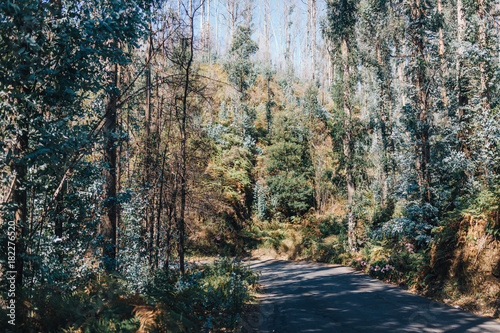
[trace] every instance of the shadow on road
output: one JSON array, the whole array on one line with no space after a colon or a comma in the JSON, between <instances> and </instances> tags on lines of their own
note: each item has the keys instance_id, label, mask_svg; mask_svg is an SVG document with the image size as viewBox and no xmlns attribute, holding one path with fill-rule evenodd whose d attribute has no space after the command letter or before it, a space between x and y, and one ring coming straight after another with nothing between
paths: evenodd
<instances>
[{"instance_id":1,"label":"shadow on road","mask_svg":"<svg viewBox=\"0 0 500 333\"><path fill-rule=\"evenodd\" d=\"M246 325L248 332L281 332L285 333L300 332L470 332L500 332L500 322L471 314L467 312L434 302L369 277L348 267L273 260L251 260L250 264L253 269L261 272L261 283L264 287L260 314L251 317Z\"/></svg>"}]
</instances>

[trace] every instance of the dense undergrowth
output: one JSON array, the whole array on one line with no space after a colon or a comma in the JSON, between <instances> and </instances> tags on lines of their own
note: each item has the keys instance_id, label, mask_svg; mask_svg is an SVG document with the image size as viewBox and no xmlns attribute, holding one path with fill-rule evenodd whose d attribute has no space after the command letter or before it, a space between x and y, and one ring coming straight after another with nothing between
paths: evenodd
<instances>
[{"instance_id":1,"label":"dense undergrowth","mask_svg":"<svg viewBox=\"0 0 500 333\"><path fill-rule=\"evenodd\" d=\"M26 303L29 315L21 325L17 327L20 332L79 332L83 333L100 332L217 332L221 331L230 332L235 331L241 324L240 316L244 305L253 299L253 292L257 289L258 276L240 261L219 257L215 262L201 266L192 264L181 278L177 270L159 270L153 273L150 279L144 283L144 290L130 290L129 282L118 276L107 275L96 276L75 290L55 290L51 288L39 288Z\"/></svg>"}]
</instances>

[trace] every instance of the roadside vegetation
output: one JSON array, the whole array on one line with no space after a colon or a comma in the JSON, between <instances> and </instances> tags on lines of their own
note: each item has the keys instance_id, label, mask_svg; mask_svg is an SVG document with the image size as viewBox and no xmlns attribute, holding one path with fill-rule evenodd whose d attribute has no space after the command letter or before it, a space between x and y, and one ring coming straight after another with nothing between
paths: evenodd
<instances>
[{"instance_id":1,"label":"roadside vegetation","mask_svg":"<svg viewBox=\"0 0 500 333\"><path fill-rule=\"evenodd\" d=\"M120 275L110 275L94 276L86 281L82 281L72 289L64 290L48 286L35 292L31 302L26 305L33 314L23 325L22 331L43 332L204 332L220 331L231 332L237 331L242 325L241 315L244 305L253 302L258 283L258 275L239 261L222 258L207 264L186 266L185 274L181 277L178 270L159 270L151 272L147 280L135 281L138 285ZM5 309L0 315L6 316Z\"/></svg>"}]
</instances>

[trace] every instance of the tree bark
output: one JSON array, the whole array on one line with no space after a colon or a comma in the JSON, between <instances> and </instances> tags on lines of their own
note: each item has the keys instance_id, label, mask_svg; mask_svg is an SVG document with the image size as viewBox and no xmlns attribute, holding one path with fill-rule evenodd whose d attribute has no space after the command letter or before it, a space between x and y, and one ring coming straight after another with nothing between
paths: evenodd
<instances>
[{"instance_id":1,"label":"tree bark","mask_svg":"<svg viewBox=\"0 0 500 333\"><path fill-rule=\"evenodd\" d=\"M489 70L487 60L482 60L480 64L480 84L482 103L483 107L487 109L491 109L491 101L489 85L489 79L488 74ZM487 50L487 31L488 27L487 23L488 21L486 17L487 11L486 7L485 0L479 0L479 17L480 21L479 30L479 39L480 47L485 51L483 52L490 53Z\"/></svg>"},{"instance_id":2,"label":"tree bark","mask_svg":"<svg viewBox=\"0 0 500 333\"><path fill-rule=\"evenodd\" d=\"M265 0L264 4L265 8L264 13L264 61L269 64L271 62L270 49L270 9L270 0Z\"/></svg>"},{"instance_id":3,"label":"tree bark","mask_svg":"<svg viewBox=\"0 0 500 333\"><path fill-rule=\"evenodd\" d=\"M423 25L425 20L425 13L420 0L415 0L412 7L410 19L415 26L410 32L410 41L413 45L412 60L414 67L415 73L412 77L413 83L416 89L415 98L415 107L419 110L415 113L418 126L417 130L415 148L416 166L418 173L418 183L420 190L421 196L424 202L431 202L430 181L428 166L430 159L429 124L429 99L427 91L429 83L426 72L425 34L425 30Z\"/></svg>"},{"instance_id":4,"label":"tree bark","mask_svg":"<svg viewBox=\"0 0 500 333\"><path fill-rule=\"evenodd\" d=\"M470 156L470 152L467 143L466 105L468 104L467 88L466 88L462 74L464 51L462 44L464 40L466 25L466 20L462 0L457 0L456 6L457 24L457 40L459 44L457 49L456 70L456 89L458 105L458 112L457 114L458 120L461 126L458 137L460 148L467 156Z\"/></svg>"},{"instance_id":5,"label":"tree bark","mask_svg":"<svg viewBox=\"0 0 500 333\"><path fill-rule=\"evenodd\" d=\"M344 121L344 127L345 133L343 139L343 148L346 161L346 168L345 166L348 199L348 238L349 250L355 249L355 243L356 245L355 232L356 223L353 210L355 191L355 182L353 176L353 159L352 146L351 121L352 117L351 94L351 89L350 66L349 62L350 52L347 40L342 37L341 44L341 51L343 74L343 99Z\"/></svg>"},{"instance_id":6,"label":"tree bark","mask_svg":"<svg viewBox=\"0 0 500 333\"><path fill-rule=\"evenodd\" d=\"M184 275L185 269L184 261L185 247L185 215L186 207L187 185L187 118L191 78L190 76L191 72L191 68L193 61L193 50L194 52L193 43L194 36L193 25L193 15L190 16L189 50L185 50L189 52L189 53L185 67L185 73L182 100L182 108L180 117L181 153L180 179L181 183L180 190L180 217L178 222L179 242L178 250L179 258L179 265L181 274ZM192 13L192 8L190 8L190 12Z\"/></svg>"},{"instance_id":7,"label":"tree bark","mask_svg":"<svg viewBox=\"0 0 500 333\"><path fill-rule=\"evenodd\" d=\"M381 102L379 107L380 113L379 112L380 122L380 137L382 144L382 169L380 175L380 180L382 189L381 200L381 207L385 208L387 203L388 191L389 162L391 147L389 135L390 131L390 118L392 101L390 71L387 67L388 64L382 59L382 53L386 50L382 51L382 41L378 40L376 44L378 68L378 75L380 83L380 98Z\"/></svg>"},{"instance_id":8,"label":"tree bark","mask_svg":"<svg viewBox=\"0 0 500 333\"><path fill-rule=\"evenodd\" d=\"M117 155L116 140L117 118L117 96L114 91L109 94L107 103L103 129L105 142L103 155L104 159L104 176L105 180L104 187L104 206L102 231L103 241L103 254L104 266L107 273L116 271L116 232L118 211L117 206ZM113 79L113 83L116 88L119 88L118 65L114 65Z\"/></svg>"},{"instance_id":9,"label":"tree bark","mask_svg":"<svg viewBox=\"0 0 500 333\"><path fill-rule=\"evenodd\" d=\"M25 241L27 234L28 212L28 197L26 179L28 173L28 169L24 159L28 151L29 137L29 131L28 116L21 123L21 129L20 134L17 140L17 144L14 151L18 158L11 168L16 178L12 192L12 199L17 208L14 213L15 235L15 267L11 268L9 265L9 271L15 271L16 299L16 307L19 311L21 318L23 318L22 308L24 267L25 263L24 258L27 248Z\"/></svg>"},{"instance_id":10,"label":"tree bark","mask_svg":"<svg viewBox=\"0 0 500 333\"><path fill-rule=\"evenodd\" d=\"M441 63L441 66L440 70L442 79L443 77L441 91L442 98L445 108L447 108L449 104L447 94L446 87L444 84L445 79L446 75L446 69L445 50L444 37L443 32L443 28L439 26L439 55ZM437 6L438 12L441 16L443 13L442 4L442 0L437 0Z\"/></svg>"},{"instance_id":11,"label":"tree bark","mask_svg":"<svg viewBox=\"0 0 500 333\"><path fill-rule=\"evenodd\" d=\"M150 191L151 181L151 176L150 171L152 162L151 155L151 128L152 106L151 68L153 44L153 36L151 18L149 18L148 27L149 32L146 53L145 86L146 99L144 125L144 153L143 176L143 182L144 196L149 200L146 207L145 212L144 228L143 232L146 249L150 265L152 260L153 242L153 228L154 220L152 215L154 215L153 207L154 197Z\"/></svg>"},{"instance_id":12,"label":"tree bark","mask_svg":"<svg viewBox=\"0 0 500 333\"><path fill-rule=\"evenodd\" d=\"M311 50L312 66L311 73L312 71L312 78L313 82L317 79L316 74L317 73L316 54L317 43L316 38L317 13L317 9L316 0L310 0L311 14L311 20L310 29L311 39L310 46Z\"/></svg>"}]
</instances>

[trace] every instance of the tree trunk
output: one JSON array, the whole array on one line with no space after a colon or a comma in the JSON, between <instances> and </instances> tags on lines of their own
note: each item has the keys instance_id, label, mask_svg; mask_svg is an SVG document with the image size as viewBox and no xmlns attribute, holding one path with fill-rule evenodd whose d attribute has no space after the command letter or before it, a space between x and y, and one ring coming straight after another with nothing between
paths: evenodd
<instances>
[{"instance_id":1,"label":"tree trunk","mask_svg":"<svg viewBox=\"0 0 500 333\"><path fill-rule=\"evenodd\" d=\"M28 170L23 157L27 154L29 139L28 135L29 131L28 116L21 123L21 132L17 140L17 144L15 148L15 153L18 159L12 167L12 174L16 177L12 193L12 199L17 208L14 213L15 235L15 255L14 268L10 264L10 258L9 260L8 271L15 271L16 301L16 308L21 319L24 317L22 300L23 298L23 286L24 268L25 264L24 257L28 246L25 242L27 234L28 212L28 196L26 182Z\"/></svg>"},{"instance_id":2,"label":"tree trunk","mask_svg":"<svg viewBox=\"0 0 500 333\"><path fill-rule=\"evenodd\" d=\"M482 103L483 107L487 109L491 108L491 103L488 72L489 72L488 64L486 60L482 60L480 64L480 84ZM486 17L487 13L486 6L484 0L479 0L479 17L480 21L479 30L479 41L481 49L485 52L488 53L487 49L487 28L488 30L487 21L488 21Z\"/></svg>"},{"instance_id":3,"label":"tree trunk","mask_svg":"<svg viewBox=\"0 0 500 333\"><path fill-rule=\"evenodd\" d=\"M121 188L121 183L122 161L121 157L122 153L122 141L117 145L116 150L116 195L119 195ZM117 201L116 206L116 239L115 243L116 249L116 258L119 258L120 238L119 230L121 230L121 206ZM117 116L117 127L120 132L123 126L121 116ZM121 75L120 70L120 66L117 66L117 83L119 87L120 85Z\"/></svg>"},{"instance_id":4,"label":"tree trunk","mask_svg":"<svg viewBox=\"0 0 500 333\"><path fill-rule=\"evenodd\" d=\"M264 61L269 64L271 62L270 49L270 17L270 0L265 0L264 21Z\"/></svg>"},{"instance_id":5,"label":"tree trunk","mask_svg":"<svg viewBox=\"0 0 500 333\"><path fill-rule=\"evenodd\" d=\"M205 25L205 1L203 0L201 0L200 7L201 12L200 15L200 27L201 47L201 51L204 51L206 47L205 41L206 37L206 33L207 33Z\"/></svg>"},{"instance_id":6,"label":"tree trunk","mask_svg":"<svg viewBox=\"0 0 500 333\"><path fill-rule=\"evenodd\" d=\"M312 71L312 78L313 82L317 80L316 73L317 73L316 56L316 50L317 46L316 37L317 12L317 9L316 0L310 0L311 4L311 24L310 28L311 40L310 45L311 49L312 65L311 73Z\"/></svg>"},{"instance_id":7,"label":"tree trunk","mask_svg":"<svg viewBox=\"0 0 500 333\"><path fill-rule=\"evenodd\" d=\"M415 28L411 30L411 41L414 50L412 54L412 61L415 67L415 73L412 77L414 85L416 89L415 97L415 107L419 109L416 113L416 119L418 124L415 147L416 166L418 175L418 184L420 189L421 197L424 202L431 202L430 181L429 173L427 168L430 160L429 123L428 115L429 111L429 99L427 91L429 82L426 73L426 63L424 26L425 16L424 10L421 5L420 0L416 0L411 11L411 21L415 24Z\"/></svg>"},{"instance_id":8,"label":"tree trunk","mask_svg":"<svg viewBox=\"0 0 500 333\"><path fill-rule=\"evenodd\" d=\"M442 79L442 83L441 92L442 98L445 108L447 108L449 103L448 100L446 88L445 84L446 71L445 48L443 32L443 28L439 26L439 55L441 63L441 67L440 70ZM442 6L442 1L438 0L437 5L438 13L442 15L443 11Z\"/></svg>"},{"instance_id":9,"label":"tree trunk","mask_svg":"<svg viewBox=\"0 0 500 333\"><path fill-rule=\"evenodd\" d=\"M385 66L389 65L382 60L382 48L381 43L383 42L379 40L376 45L378 68L378 76L380 83L380 98L381 102L379 106L380 114L380 137L382 144L382 169L380 175L380 181L382 189L381 200L381 207L384 208L386 207L388 192L388 182L387 182L389 171L389 163L388 161L390 152L389 135L389 129L390 125L388 124L390 120L391 107L390 107L392 98L390 90L391 89L390 70Z\"/></svg>"},{"instance_id":10,"label":"tree trunk","mask_svg":"<svg viewBox=\"0 0 500 333\"><path fill-rule=\"evenodd\" d=\"M215 39L215 51L218 56L220 52L219 45L219 4L220 0L215 0L217 1L216 6L216 14L215 21L216 19L215 26L216 24L215 31L216 34Z\"/></svg>"},{"instance_id":11,"label":"tree trunk","mask_svg":"<svg viewBox=\"0 0 500 333\"><path fill-rule=\"evenodd\" d=\"M153 213L153 204L154 198L150 190L151 182L151 177L150 173L151 167L151 128L152 106L151 68L153 43L152 39L153 37L151 18L149 18L148 27L149 31L146 56L145 80L146 78L145 87L146 99L144 125L144 153L143 176L143 180L144 196L149 200L146 207L145 212L144 228L143 232L146 249L150 265L152 255L153 237L152 233L154 221L152 217Z\"/></svg>"},{"instance_id":12,"label":"tree trunk","mask_svg":"<svg viewBox=\"0 0 500 333\"><path fill-rule=\"evenodd\" d=\"M457 40L459 44L457 49L456 72L456 89L458 105L458 112L457 116L461 127L458 136L460 148L469 158L470 155L470 151L467 144L466 106L468 103L467 89L463 81L464 81L462 74L464 51L463 44L466 26L466 20L462 0L457 0L456 8L457 20Z\"/></svg>"},{"instance_id":13,"label":"tree trunk","mask_svg":"<svg viewBox=\"0 0 500 333\"><path fill-rule=\"evenodd\" d=\"M104 187L104 206L102 232L103 240L103 257L105 270L108 272L114 272L116 269L116 243L117 211L116 188L117 190L117 153L116 146L117 112L117 98L116 93L111 92L108 98L103 130L105 142L103 155L104 159L104 176L105 180ZM118 88L118 65L114 65L114 80L113 84Z\"/></svg>"},{"instance_id":14,"label":"tree trunk","mask_svg":"<svg viewBox=\"0 0 500 333\"><path fill-rule=\"evenodd\" d=\"M208 0L207 2L207 6L206 29L205 46L208 52L208 57L210 65L211 63L211 40L212 38L211 33L210 14L210 8L211 0Z\"/></svg>"},{"instance_id":15,"label":"tree trunk","mask_svg":"<svg viewBox=\"0 0 500 333\"><path fill-rule=\"evenodd\" d=\"M190 81L191 67L193 60L193 50L194 52L193 43L194 38L193 23L193 17L191 14L190 19L190 23L189 54L185 68L184 86L182 100L182 108L180 118L181 151L180 182L181 180L180 195L181 199L180 208L180 217L178 222L179 242L178 250L180 270L181 274L184 275L185 269L184 261L185 245L185 216L186 206L187 184L187 122L188 102L189 104L188 96L190 92ZM192 13L192 8L189 9Z\"/></svg>"},{"instance_id":16,"label":"tree trunk","mask_svg":"<svg viewBox=\"0 0 500 333\"><path fill-rule=\"evenodd\" d=\"M355 230L356 224L353 209L355 190L355 184L353 176L353 155L352 151L351 122L352 117L350 76L349 51L347 40L344 37L341 41L342 64L343 68L343 97L344 121L344 127L345 133L343 139L343 148L346 159L346 177L348 200L348 236L349 250L354 250L356 241L355 236Z\"/></svg>"}]
</instances>

